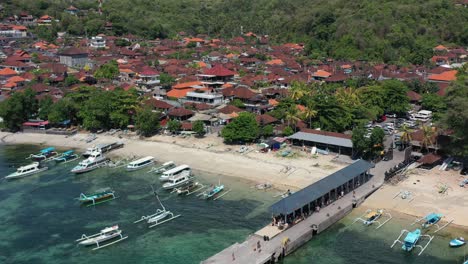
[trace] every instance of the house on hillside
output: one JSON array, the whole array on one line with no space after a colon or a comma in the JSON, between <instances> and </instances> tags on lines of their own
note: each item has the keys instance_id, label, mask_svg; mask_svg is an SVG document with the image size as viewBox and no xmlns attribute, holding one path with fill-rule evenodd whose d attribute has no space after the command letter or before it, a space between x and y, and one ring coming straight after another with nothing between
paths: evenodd
<instances>
[{"instance_id":1,"label":"house on hillside","mask_svg":"<svg viewBox=\"0 0 468 264\"><path fill-rule=\"evenodd\" d=\"M82 68L89 63L88 58L88 54L87 52L80 49L73 47L69 47L71 48L67 48L62 51L58 53L60 61L60 63L67 65L68 67L77 68Z\"/></svg>"}]
</instances>

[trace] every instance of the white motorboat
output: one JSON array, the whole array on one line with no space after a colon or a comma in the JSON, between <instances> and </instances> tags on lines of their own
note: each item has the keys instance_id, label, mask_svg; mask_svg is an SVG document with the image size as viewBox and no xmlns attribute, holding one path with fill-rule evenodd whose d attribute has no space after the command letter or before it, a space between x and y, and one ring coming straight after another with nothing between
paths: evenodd
<instances>
[{"instance_id":1,"label":"white motorboat","mask_svg":"<svg viewBox=\"0 0 468 264\"><path fill-rule=\"evenodd\" d=\"M123 237L122 232L122 230L119 230L119 225L114 225L116 226L109 227L102 229L99 233L92 235L88 236L84 234L83 234L81 238L76 240L76 242L79 242L79 245L88 246L92 245L96 245L96 246L93 250L99 249L121 241L129 237ZM105 242L112 239L117 238L115 237L119 237L121 238L117 240L110 243L102 244Z\"/></svg>"},{"instance_id":2,"label":"white motorboat","mask_svg":"<svg viewBox=\"0 0 468 264\"><path fill-rule=\"evenodd\" d=\"M162 164L162 165L157 167L153 167L148 173L153 173L157 174L162 173L166 171L176 167L175 163L173 161L169 161Z\"/></svg>"},{"instance_id":3,"label":"white motorboat","mask_svg":"<svg viewBox=\"0 0 468 264\"><path fill-rule=\"evenodd\" d=\"M86 158L90 156L93 152L100 151L98 152L105 153L111 151L111 150L123 147L124 143L120 142L116 142L112 143L98 144L92 147L88 148L87 149L82 155Z\"/></svg>"},{"instance_id":4,"label":"white motorboat","mask_svg":"<svg viewBox=\"0 0 468 264\"><path fill-rule=\"evenodd\" d=\"M187 165L181 165L172 169L164 171L160 177L160 181L169 181L170 179L171 178L180 174L183 172L187 172L190 177L191 173L191 170L189 166Z\"/></svg>"},{"instance_id":5,"label":"white motorboat","mask_svg":"<svg viewBox=\"0 0 468 264\"><path fill-rule=\"evenodd\" d=\"M188 184L192 181L193 177L191 177L190 171L182 171L182 172L169 178L168 181L163 184L163 189L170 190L179 187L184 186Z\"/></svg>"},{"instance_id":6,"label":"white motorboat","mask_svg":"<svg viewBox=\"0 0 468 264\"><path fill-rule=\"evenodd\" d=\"M82 161L70 171L77 174L86 172L91 171L102 166L107 163L110 160L104 156L100 151L95 151L86 159Z\"/></svg>"},{"instance_id":7,"label":"white motorboat","mask_svg":"<svg viewBox=\"0 0 468 264\"><path fill-rule=\"evenodd\" d=\"M148 156L131 162L126 166L127 171L132 171L140 169L151 165L154 164L154 157L150 156Z\"/></svg>"},{"instance_id":8,"label":"white motorboat","mask_svg":"<svg viewBox=\"0 0 468 264\"><path fill-rule=\"evenodd\" d=\"M17 172L12 173L5 177L5 179L14 179L24 177L38 173L44 171L48 169L48 167L41 167L39 162L33 162L31 164L19 167L16 171Z\"/></svg>"},{"instance_id":9,"label":"white motorboat","mask_svg":"<svg viewBox=\"0 0 468 264\"><path fill-rule=\"evenodd\" d=\"M158 195L157 194L153 188L153 193L154 193L162 209L157 209L155 213L147 216L143 216L138 220L133 223L138 223L142 221L146 221L149 225L149 228L151 228L164 223L172 220L180 216L181 215L175 215L170 211L166 210L166 209L160 200Z\"/></svg>"}]
</instances>

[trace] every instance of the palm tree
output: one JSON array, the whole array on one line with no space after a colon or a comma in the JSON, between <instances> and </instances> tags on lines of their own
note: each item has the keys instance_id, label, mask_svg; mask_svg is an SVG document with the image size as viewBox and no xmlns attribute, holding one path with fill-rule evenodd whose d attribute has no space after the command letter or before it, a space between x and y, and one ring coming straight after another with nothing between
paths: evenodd
<instances>
[{"instance_id":1,"label":"palm tree","mask_svg":"<svg viewBox=\"0 0 468 264\"><path fill-rule=\"evenodd\" d=\"M315 110L309 107L307 107L302 113L302 117L309 120L309 125L311 129L312 127L312 119L316 117L318 112Z\"/></svg>"},{"instance_id":2,"label":"palm tree","mask_svg":"<svg viewBox=\"0 0 468 264\"><path fill-rule=\"evenodd\" d=\"M411 134L413 131L407 125L403 125L400 129L402 132L401 138L401 142L403 143L405 147L409 145L409 144L412 139Z\"/></svg>"},{"instance_id":3,"label":"palm tree","mask_svg":"<svg viewBox=\"0 0 468 264\"><path fill-rule=\"evenodd\" d=\"M349 87L347 88L341 88L336 91L335 95L339 103L340 103L347 106L353 107L361 105L359 95L356 89Z\"/></svg>"},{"instance_id":4,"label":"palm tree","mask_svg":"<svg viewBox=\"0 0 468 264\"><path fill-rule=\"evenodd\" d=\"M435 128L428 126L423 125L421 128L423 135L421 143L421 146L422 148L427 150L428 146L432 146L434 143L433 141L435 133Z\"/></svg>"},{"instance_id":5,"label":"palm tree","mask_svg":"<svg viewBox=\"0 0 468 264\"><path fill-rule=\"evenodd\" d=\"M294 100L296 101L300 99L305 96L308 92L307 86L305 83L299 82L293 82L291 87L290 90L290 97Z\"/></svg>"},{"instance_id":6,"label":"palm tree","mask_svg":"<svg viewBox=\"0 0 468 264\"><path fill-rule=\"evenodd\" d=\"M301 120L298 116L299 116L297 109L294 105L293 107L290 107L286 112L285 118L289 127L291 127L291 124L295 124L297 122ZM295 131L295 128L294 129Z\"/></svg>"}]
</instances>

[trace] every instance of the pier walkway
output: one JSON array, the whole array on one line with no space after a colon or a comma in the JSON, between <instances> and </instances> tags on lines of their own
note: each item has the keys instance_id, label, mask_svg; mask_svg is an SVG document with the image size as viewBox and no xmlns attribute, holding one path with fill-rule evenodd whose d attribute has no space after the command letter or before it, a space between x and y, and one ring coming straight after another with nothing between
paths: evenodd
<instances>
[{"instance_id":1,"label":"pier walkway","mask_svg":"<svg viewBox=\"0 0 468 264\"><path fill-rule=\"evenodd\" d=\"M204 261L200 262L206 264L217 263L221 264L225 263L260 264L276 262L280 255L285 256L289 254L311 239L315 235L320 233L333 224L341 219L349 213L355 205L363 202L365 198L378 189L384 182L384 172L404 160L404 154L396 152L393 160L386 162L381 162L371 170L372 178L367 182L361 186L355 189L355 193L349 193L345 195L331 204L321 209L300 222L279 233L266 226L263 232L271 232L276 236L270 237L270 241L264 241L262 236L254 234L250 235L242 244L236 243ZM258 241L260 244L260 250L256 249Z\"/></svg>"}]
</instances>

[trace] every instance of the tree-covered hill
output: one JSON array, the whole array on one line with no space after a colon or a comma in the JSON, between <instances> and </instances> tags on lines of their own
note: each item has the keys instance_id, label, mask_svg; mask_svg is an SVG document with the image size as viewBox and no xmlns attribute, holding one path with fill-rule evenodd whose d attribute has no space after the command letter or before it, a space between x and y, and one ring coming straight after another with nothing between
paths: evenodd
<instances>
[{"instance_id":1,"label":"tree-covered hill","mask_svg":"<svg viewBox=\"0 0 468 264\"><path fill-rule=\"evenodd\" d=\"M314 57L330 56L336 58L363 59L390 62L402 62L423 63L430 57L432 48L439 43L468 46L468 9L461 6L456 6L454 0L362 0L358 1L336 0L157 0L105 0L103 6L104 16L99 16L93 12L84 12L80 18L71 17L62 11L71 3L82 10L97 10L98 2L89 0L62 1L58 0L7 0L4 15L10 12L17 13L21 10L26 10L36 15L47 13L63 21L63 29L75 34L82 34L86 31L90 34L98 33L106 21L113 22L115 34L131 33L151 38L173 36L178 32L183 31L191 34L204 33L213 36L231 37L240 35L242 26L245 32L249 31L270 36L272 40L279 42L293 41L306 43L308 52Z\"/></svg>"}]
</instances>

